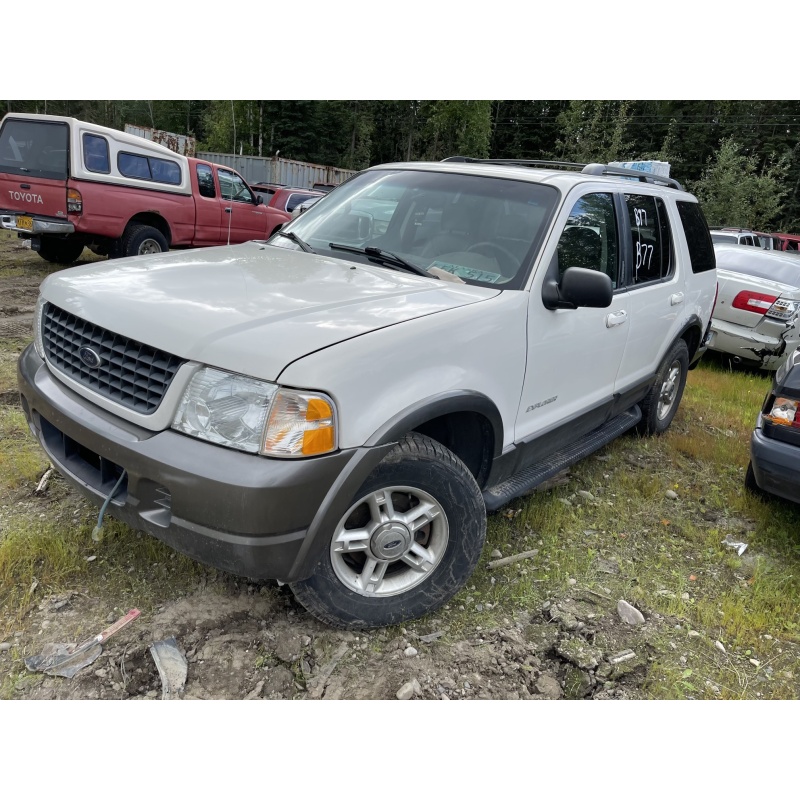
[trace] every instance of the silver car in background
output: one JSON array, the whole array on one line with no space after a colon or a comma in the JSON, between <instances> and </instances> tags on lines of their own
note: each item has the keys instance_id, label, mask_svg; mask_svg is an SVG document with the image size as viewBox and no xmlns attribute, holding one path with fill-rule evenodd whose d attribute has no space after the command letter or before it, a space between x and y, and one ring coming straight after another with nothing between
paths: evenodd
<instances>
[{"instance_id":1,"label":"silver car in background","mask_svg":"<svg viewBox=\"0 0 800 800\"><path fill-rule=\"evenodd\" d=\"M800 258L785 253L740 246L714 243L717 265L718 295L712 319L709 349L731 356L734 362L774 371L800 344Z\"/></svg>"}]
</instances>

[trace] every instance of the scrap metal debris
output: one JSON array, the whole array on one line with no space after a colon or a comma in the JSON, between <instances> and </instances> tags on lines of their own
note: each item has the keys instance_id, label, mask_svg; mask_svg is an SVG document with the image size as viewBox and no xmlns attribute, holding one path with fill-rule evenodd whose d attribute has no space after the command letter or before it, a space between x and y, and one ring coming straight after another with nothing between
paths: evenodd
<instances>
[{"instance_id":1,"label":"scrap metal debris","mask_svg":"<svg viewBox=\"0 0 800 800\"><path fill-rule=\"evenodd\" d=\"M723 544L736 550L738 555L740 556L744 553L748 546L746 542L735 541L732 535L728 534L722 541L722 545Z\"/></svg>"},{"instance_id":2,"label":"scrap metal debris","mask_svg":"<svg viewBox=\"0 0 800 800\"><path fill-rule=\"evenodd\" d=\"M46 491L49 481L51 477L54 473L54 469L51 463L45 472L42 476L34 492L36 495L42 494Z\"/></svg>"},{"instance_id":3,"label":"scrap metal debris","mask_svg":"<svg viewBox=\"0 0 800 800\"><path fill-rule=\"evenodd\" d=\"M525 551L508 557L502 558L488 562L487 569L494 569L514 563L518 561L535 557L539 552L538 548L533 550Z\"/></svg>"},{"instance_id":4,"label":"scrap metal debris","mask_svg":"<svg viewBox=\"0 0 800 800\"><path fill-rule=\"evenodd\" d=\"M102 652L102 644L112 635L136 619L140 614L139 609L133 609L103 631L95 636L78 645L67 643L47 644L40 654L26 658L24 662L28 670L34 672L41 672L50 675L72 678L79 671L95 661Z\"/></svg>"},{"instance_id":5,"label":"scrap metal debris","mask_svg":"<svg viewBox=\"0 0 800 800\"><path fill-rule=\"evenodd\" d=\"M178 699L184 688L188 672L188 661L180 650L174 636L167 639L152 643L149 648L156 665L162 685L162 700Z\"/></svg>"}]
</instances>

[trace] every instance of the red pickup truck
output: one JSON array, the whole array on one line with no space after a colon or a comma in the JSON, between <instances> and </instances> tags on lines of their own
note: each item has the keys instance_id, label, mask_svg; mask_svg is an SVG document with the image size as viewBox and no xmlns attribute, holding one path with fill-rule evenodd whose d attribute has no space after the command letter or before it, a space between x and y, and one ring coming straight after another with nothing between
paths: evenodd
<instances>
[{"instance_id":1,"label":"red pickup truck","mask_svg":"<svg viewBox=\"0 0 800 800\"><path fill-rule=\"evenodd\" d=\"M75 261L86 246L97 254L119 257L184 248L240 243L252 239L266 239L292 218L288 212L267 206L238 173L229 168L198 159L185 157L146 139L68 117L9 113L0 123L0 228L16 231L23 238L31 239L32 248L48 261L65 264Z\"/></svg>"}]
</instances>

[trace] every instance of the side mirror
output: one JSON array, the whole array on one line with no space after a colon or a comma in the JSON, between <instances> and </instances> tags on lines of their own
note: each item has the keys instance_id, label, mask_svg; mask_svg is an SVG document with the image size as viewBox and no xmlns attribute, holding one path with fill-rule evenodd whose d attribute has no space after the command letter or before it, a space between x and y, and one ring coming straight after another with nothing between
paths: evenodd
<instances>
[{"instance_id":1,"label":"side mirror","mask_svg":"<svg viewBox=\"0 0 800 800\"><path fill-rule=\"evenodd\" d=\"M552 268L548 272L548 276L543 286L542 297L545 307L551 309L565 308L574 309L581 307L588 307L607 308L611 304L613 297L613 285L609 276L599 271L577 267L567 268L559 283L555 277L549 277L553 272ZM557 276L557 262L555 272Z\"/></svg>"},{"instance_id":2,"label":"side mirror","mask_svg":"<svg viewBox=\"0 0 800 800\"><path fill-rule=\"evenodd\" d=\"M264 203L263 197L259 194L255 194L255 204L256 206L261 205Z\"/></svg>"}]
</instances>

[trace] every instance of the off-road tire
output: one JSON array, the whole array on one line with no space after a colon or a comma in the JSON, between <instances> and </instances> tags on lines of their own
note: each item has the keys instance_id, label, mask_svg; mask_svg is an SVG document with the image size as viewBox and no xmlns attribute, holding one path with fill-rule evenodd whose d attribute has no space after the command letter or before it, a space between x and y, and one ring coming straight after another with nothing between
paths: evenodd
<instances>
[{"instance_id":1,"label":"off-road tire","mask_svg":"<svg viewBox=\"0 0 800 800\"><path fill-rule=\"evenodd\" d=\"M673 344L659 367L652 387L640 405L642 418L637 427L640 434L649 436L662 434L668 429L678 409L684 390L688 372L689 360L688 348L684 340L680 339Z\"/></svg>"},{"instance_id":2,"label":"off-road tire","mask_svg":"<svg viewBox=\"0 0 800 800\"><path fill-rule=\"evenodd\" d=\"M349 509L333 531L329 531L325 549L311 578L290 585L295 597L315 617L332 626L349 629L366 629L391 625L422 616L442 606L461 589L475 568L484 544L486 532L486 511L481 492L473 476L460 459L438 442L415 432L404 437L376 468L356 494ZM428 546L433 550L434 537L443 533L446 543L434 557L436 564L422 579L419 571L408 567L402 558L388 564L385 582L381 579L380 587L390 585L390 580L399 580L401 587L407 575L417 584L388 595L371 596L347 585L341 574L348 571L347 559L352 557L349 551L343 555L334 551L340 536L356 515L367 510L366 498L373 499L391 487L392 509L404 498L433 500L433 506L444 516L416 530L412 537L428 536ZM369 536L369 549L355 554L360 559L371 555L381 534L379 525ZM434 533L434 525L439 525L438 533ZM407 512L413 516L414 506Z\"/></svg>"},{"instance_id":3,"label":"off-road tire","mask_svg":"<svg viewBox=\"0 0 800 800\"><path fill-rule=\"evenodd\" d=\"M124 257L129 257L168 251L169 247L166 237L154 227L143 225L130 225L121 239L121 252Z\"/></svg>"},{"instance_id":4,"label":"off-road tire","mask_svg":"<svg viewBox=\"0 0 800 800\"><path fill-rule=\"evenodd\" d=\"M40 241L40 249L37 251L40 257L49 262L65 265L73 263L77 260L83 251L84 246L81 242L68 239L64 240L47 237L42 237Z\"/></svg>"}]
</instances>

